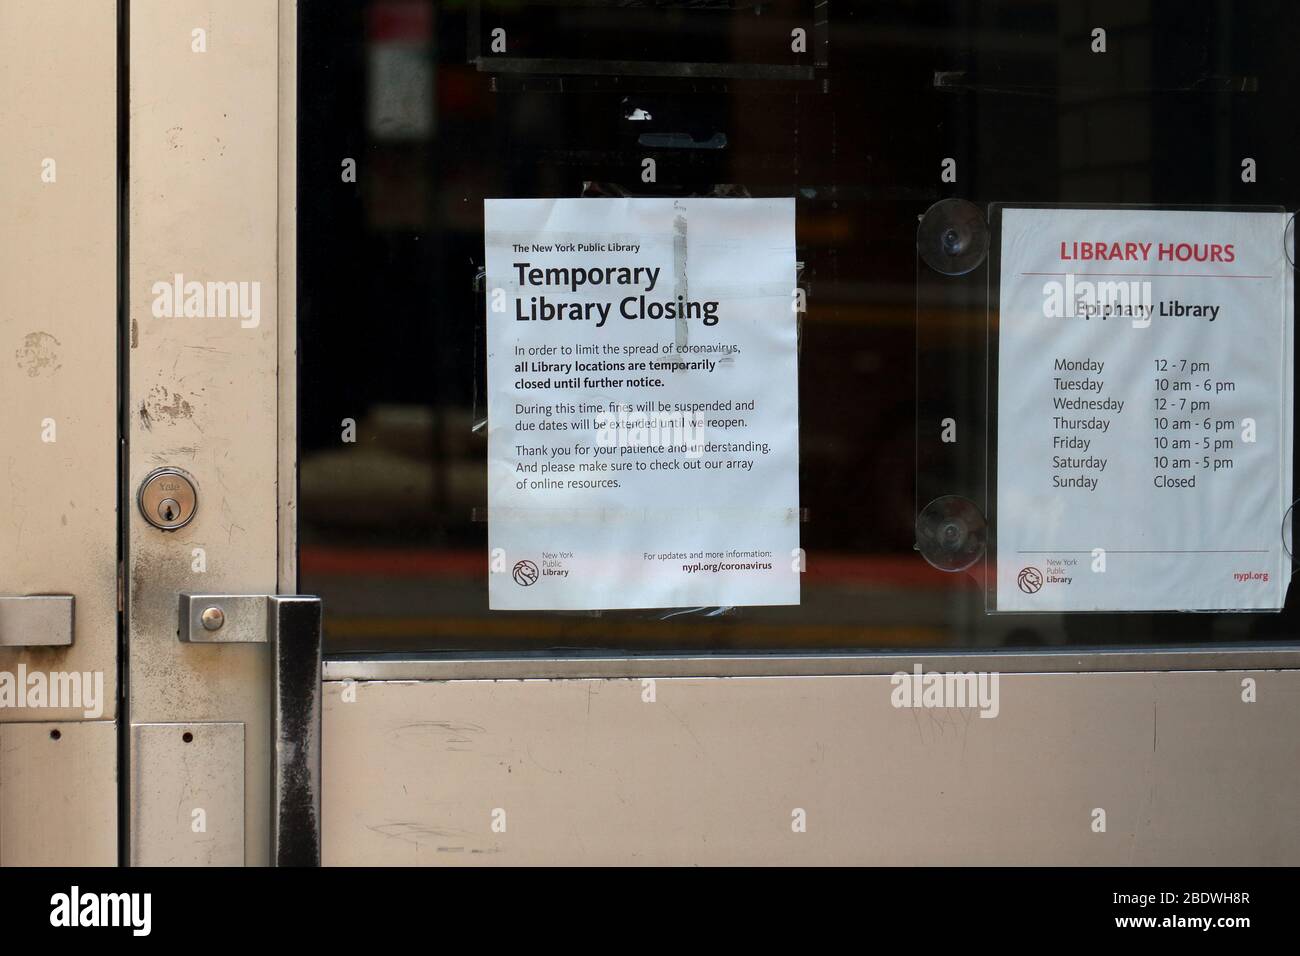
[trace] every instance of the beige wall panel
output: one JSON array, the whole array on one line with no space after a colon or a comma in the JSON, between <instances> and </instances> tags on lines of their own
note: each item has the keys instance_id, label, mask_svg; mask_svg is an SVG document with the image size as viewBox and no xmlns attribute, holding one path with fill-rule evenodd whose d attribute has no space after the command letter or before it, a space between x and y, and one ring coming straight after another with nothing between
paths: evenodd
<instances>
[{"instance_id":1,"label":"beige wall panel","mask_svg":"<svg viewBox=\"0 0 1300 956\"><path fill-rule=\"evenodd\" d=\"M130 850L131 866L242 866L245 858L243 773L244 757L244 727L237 723L173 723L169 724L137 724L132 727L132 794L133 838ZM195 822L197 813L202 813L203 826L196 831Z\"/></svg>"},{"instance_id":2,"label":"beige wall panel","mask_svg":"<svg viewBox=\"0 0 1300 956\"><path fill-rule=\"evenodd\" d=\"M103 675L103 717L114 716L117 674L117 377L116 8L113 0L4 0L0 5L0 217L0 434L0 595L62 593L75 595L73 646L47 649L0 647L0 672L89 672ZM0 708L0 722L83 719L84 708L6 707ZM53 421L55 442L42 441L46 418ZM54 182L43 181L46 159L53 160Z\"/></svg>"},{"instance_id":3,"label":"beige wall panel","mask_svg":"<svg viewBox=\"0 0 1300 956\"><path fill-rule=\"evenodd\" d=\"M0 866L115 866L118 860L117 815L117 741L115 724L108 721L0 725Z\"/></svg>"},{"instance_id":4,"label":"beige wall panel","mask_svg":"<svg viewBox=\"0 0 1300 956\"><path fill-rule=\"evenodd\" d=\"M132 722L233 721L245 724L246 861L266 862L269 836L269 660L265 645L184 645L177 640L177 600L180 592L276 593L278 570L278 284L280 4L271 0L132 0L130 7L130 97L129 402L127 410L130 491L154 468L171 464L193 475L200 496L196 518L181 531L165 533L152 528L132 509L129 525L129 673ZM155 283L174 283L176 275L204 284L204 317L169 316L166 295ZM258 303L258 314L219 317L207 305L207 283L246 283L246 304ZM196 549L202 549L206 571L195 571Z\"/></svg>"},{"instance_id":5,"label":"beige wall panel","mask_svg":"<svg viewBox=\"0 0 1300 956\"><path fill-rule=\"evenodd\" d=\"M895 709L889 676L658 679L653 703L644 702L642 680L557 680L358 683L354 703L344 702L341 682L327 682L324 705L323 838L326 865L565 864L1300 864L1300 736L1300 671L1001 675L999 716L989 720L970 710ZM1257 680L1258 702L1242 702L1242 678ZM794 809L807 811L807 832L792 832ZM1106 833L1092 832L1094 808L1106 810ZM493 811L506 811L506 832L492 832Z\"/></svg>"}]
</instances>

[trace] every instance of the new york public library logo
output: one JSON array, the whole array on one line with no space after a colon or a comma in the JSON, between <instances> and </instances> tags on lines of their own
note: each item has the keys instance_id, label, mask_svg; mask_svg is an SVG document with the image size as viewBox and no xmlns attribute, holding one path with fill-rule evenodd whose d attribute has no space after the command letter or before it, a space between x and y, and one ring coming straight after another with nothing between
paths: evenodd
<instances>
[{"instance_id":1,"label":"new york public library logo","mask_svg":"<svg viewBox=\"0 0 1300 956\"><path fill-rule=\"evenodd\" d=\"M999 690L999 674L995 672L924 672L920 663L914 665L913 672L897 671L891 677L891 703L894 708L957 709L978 708L980 718L995 718L1000 713Z\"/></svg>"},{"instance_id":2,"label":"new york public library logo","mask_svg":"<svg viewBox=\"0 0 1300 956\"><path fill-rule=\"evenodd\" d=\"M56 672L28 671L26 664L20 664L16 673L0 670L0 710L24 708L81 710L86 719L96 719L102 716L104 708L103 672Z\"/></svg>"},{"instance_id":3,"label":"new york public library logo","mask_svg":"<svg viewBox=\"0 0 1300 956\"><path fill-rule=\"evenodd\" d=\"M171 281L159 280L150 287L154 297L151 311L154 318L239 318L241 328L252 329L260 326L261 284L257 281L186 281L183 274L177 272Z\"/></svg>"},{"instance_id":4,"label":"new york public library logo","mask_svg":"<svg viewBox=\"0 0 1300 956\"><path fill-rule=\"evenodd\" d=\"M78 885L73 885L68 893L56 893L51 898L50 926L58 928L74 928L81 927L100 928L123 927L130 928L134 937L150 936L152 900L150 893L82 893Z\"/></svg>"}]
</instances>

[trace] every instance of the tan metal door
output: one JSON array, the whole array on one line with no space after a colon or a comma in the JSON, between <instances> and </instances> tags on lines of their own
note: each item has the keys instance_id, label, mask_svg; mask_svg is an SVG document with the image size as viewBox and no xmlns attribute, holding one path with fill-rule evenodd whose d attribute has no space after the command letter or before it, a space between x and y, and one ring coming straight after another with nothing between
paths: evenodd
<instances>
[{"instance_id":1,"label":"tan metal door","mask_svg":"<svg viewBox=\"0 0 1300 956\"><path fill-rule=\"evenodd\" d=\"M316 827L313 710L318 684L317 627L292 628L299 619L277 596L294 593L295 424L294 215L295 3L272 0L131 0L125 29L129 44L127 243L124 278L128 332L124 404L125 490L133 502L125 521L125 638L127 674L127 861L132 865L254 865L315 859L313 834L304 845L284 825L297 809ZM305 637L309 683L291 702L282 696L286 641ZM170 493L143 490L161 468L183 492L173 521L155 522Z\"/></svg>"},{"instance_id":2,"label":"tan metal door","mask_svg":"<svg viewBox=\"0 0 1300 956\"><path fill-rule=\"evenodd\" d=\"M293 242L295 4L288 2L12 2L0 8L0 194L9 227L0 246L1 441L8 461L0 503L0 864L261 864L318 860L318 614L314 602L283 598L293 593L295 460Z\"/></svg>"},{"instance_id":3,"label":"tan metal door","mask_svg":"<svg viewBox=\"0 0 1300 956\"><path fill-rule=\"evenodd\" d=\"M15 0L0 5L0 212L6 224L0 245L0 431L4 476L0 483L0 866L69 864L112 865L118 861L118 726L120 690L118 648L118 336L116 319L118 248L117 12L113 0L72 3Z\"/></svg>"}]
</instances>

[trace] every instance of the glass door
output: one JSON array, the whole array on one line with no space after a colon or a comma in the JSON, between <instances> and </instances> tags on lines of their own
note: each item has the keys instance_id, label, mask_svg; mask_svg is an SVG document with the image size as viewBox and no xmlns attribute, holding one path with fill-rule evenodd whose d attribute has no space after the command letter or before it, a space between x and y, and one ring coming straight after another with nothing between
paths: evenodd
<instances>
[{"instance_id":1,"label":"glass door","mask_svg":"<svg viewBox=\"0 0 1300 956\"><path fill-rule=\"evenodd\" d=\"M299 113L300 577L325 605L324 854L331 863L867 861L1195 861L1293 858L1298 834L1269 811L1242 818L1220 770L1285 764L1295 635L1285 520L1292 495L1289 213L1296 205L1285 116L1295 68L1284 15L1277 8L1139 4L1114 17L1073 4L623 3L373 2L301 10ZM1165 271L1145 293L1207 310L1161 319L1168 355L1147 339L1101 340L1080 323L1011 334L1046 281ZM690 452L600 427L651 402L707 413L696 480ZM1196 407L1196 486L1186 437L1154 402L1250 379ZM1062 261L1065 243L1150 245L1151 262ZM1208 311L1216 303L1253 331L1221 339ZM1231 821L1223 840L1184 840L1207 815ZM1245 419L1270 423L1263 446L1244 437ZM648 302L684 310L655 327ZM1084 419L1116 430L1093 448ZM1229 243L1251 268L1231 279ZM630 472L602 471L601 448ZM1136 781L1158 779L1158 804Z\"/></svg>"}]
</instances>

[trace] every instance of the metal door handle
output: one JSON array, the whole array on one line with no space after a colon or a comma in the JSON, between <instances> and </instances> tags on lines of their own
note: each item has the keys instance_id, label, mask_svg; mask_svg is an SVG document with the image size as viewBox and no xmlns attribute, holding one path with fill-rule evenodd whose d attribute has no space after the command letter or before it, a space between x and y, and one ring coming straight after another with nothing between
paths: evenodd
<instances>
[{"instance_id":1,"label":"metal door handle","mask_svg":"<svg viewBox=\"0 0 1300 956\"><path fill-rule=\"evenodd\" d=\"M73 645L73 627L74 597L70 595L34 595L30 596L0 596L0 647L64 647Z\"/></svg>"},{"instance_id":2,"label":"metal door handle","mask_svg":"<svg viewBox=\"0 0 1300 956\"><path fill-rule=\"evenodd\" d=\"M269 643L272 660L272 711L274 740L272 750L272 854L276 866L319 866L320 860L321 673L322 609L320 597L309 596L181 594L178 633L181 640L190 643Z\"/></svg>"}]
</instances>

